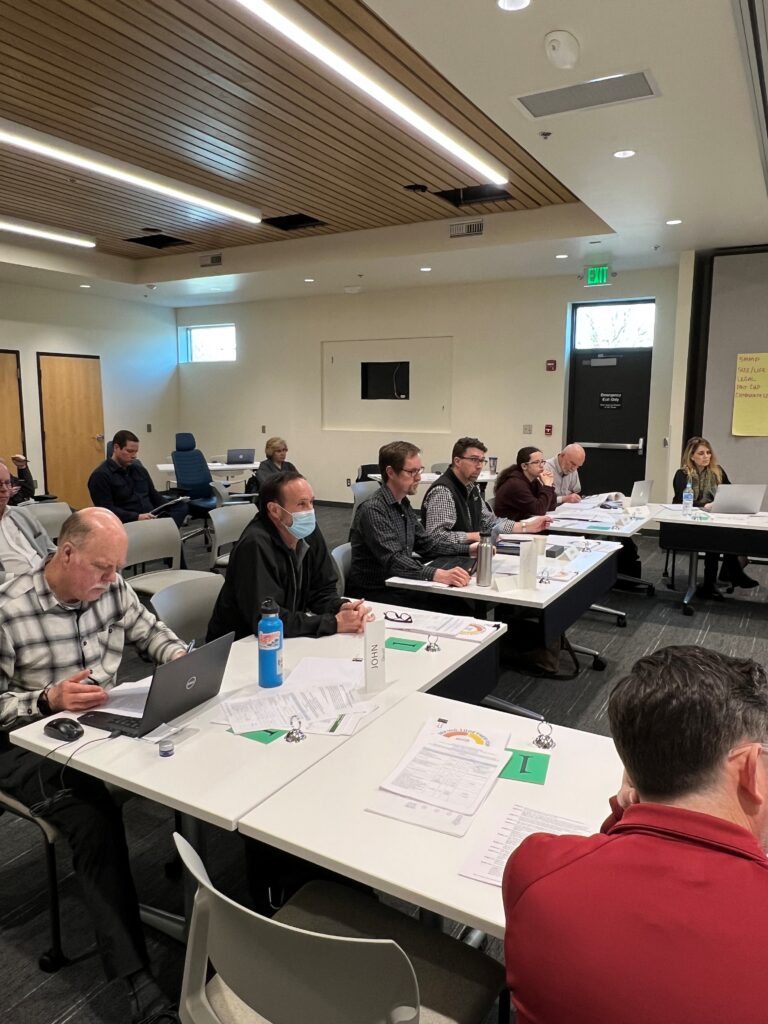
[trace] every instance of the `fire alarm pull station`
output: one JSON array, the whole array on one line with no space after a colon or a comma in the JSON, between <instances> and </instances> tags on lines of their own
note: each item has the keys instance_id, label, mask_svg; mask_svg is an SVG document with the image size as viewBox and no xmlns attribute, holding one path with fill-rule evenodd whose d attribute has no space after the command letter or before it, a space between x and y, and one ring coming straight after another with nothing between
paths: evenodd
<instances>
[{"instance_id":1,"label":"fire alarm pull station","mask_svg":"<svg viewBox=\"0 0 768 1024\"><path fill-rule=\"evenodd\" d=\"M553 431L553 427L552 424L545 424L544 428L544 432L545 436L552 436Z\"/></svg>"}]
</instances>

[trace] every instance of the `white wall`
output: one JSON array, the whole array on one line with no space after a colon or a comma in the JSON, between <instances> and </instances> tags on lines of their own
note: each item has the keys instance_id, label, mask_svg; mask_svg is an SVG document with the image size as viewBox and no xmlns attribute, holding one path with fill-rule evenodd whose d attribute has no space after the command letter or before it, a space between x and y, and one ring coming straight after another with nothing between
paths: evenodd
<instances>
[{"instance_id":1,"label":"white wall","mask_svg":"<svg viewBox=\"0 0 768 1024\"><path fill-rule=\"evenodd\" d=\"M0 283L0 347L20 351L27 453L33 474L42 490L42 449L36 356L38 352L100 355L105 430L108 439L120 428L132 429L141 438L141 458L157 479L154 464L165 459L172 448L178 415L176 330L174 311L142 304L106 299L76 289L76 293ZM152 423L152 433L146 434L146 423Z\"/></svg>"},{"instance_id":2,"label":"white wall","mask_svg":"<svg viewBox=\"0 0 768 1024\"><path fill-rule=\"evenodd\" d=\"M380 444L404 435L400 431L322 429L322 342L343 340L452 337L453 371L450 393L451 425L445 432L407 432L407 438L423 448L425 463L449 460L453 440L466 433L481 437L503 466L512 460L518 448L527 443L539 444L548 456L560 447L564 426L566 381L565 340L569 303L597 297L572 277L555 277L262 302L177 310L178 325L220 323L229 318L238 325L238 361L234 364L185 364L179 367L179 428L195 432L200 447L210 455L221 454L229 447L253 446L262 451L264 438L274 434L287 438L290 458L312 482L318 499L348 501L351 497L345 482L361 462L375 462ZM612 287L599 295L612 299L649 296L658 300L649 429L648 474L657 481L656 495L666 496L669 478L668 450L662 446L669 429L676 306L677 268L621 273ZM558 359L557 373L545 372L547 358ZM534 424L531 439L522 434L523 423ZM554 424L552 439L544 438L544 423Z\"/></svg>"}]
</instances>

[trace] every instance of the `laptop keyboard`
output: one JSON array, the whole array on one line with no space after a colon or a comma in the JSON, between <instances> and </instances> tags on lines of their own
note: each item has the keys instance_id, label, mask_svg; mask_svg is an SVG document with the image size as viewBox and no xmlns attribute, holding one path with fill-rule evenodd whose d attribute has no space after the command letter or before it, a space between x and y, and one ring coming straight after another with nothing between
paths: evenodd
<instances>
[{"instance_id":1,"label":"laptop keyboard","mask_svg":"<svg viewBox=\"0 0 768 1024\"><path fill-rule=\"evenodd\" d=\"M83 714L77 718L80 723L111 732L116 731L129 736L139 736L142 719L96 711Z\"/></svg>"}]
</instances>

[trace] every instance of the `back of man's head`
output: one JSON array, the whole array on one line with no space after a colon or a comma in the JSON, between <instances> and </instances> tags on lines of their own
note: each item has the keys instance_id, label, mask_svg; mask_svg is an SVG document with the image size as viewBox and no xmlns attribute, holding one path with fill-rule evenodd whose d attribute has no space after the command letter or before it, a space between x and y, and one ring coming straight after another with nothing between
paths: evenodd
<instances>
[{"instance_id":1,"label":"back of man's head","mask_svg":"<svg viewBox=\"0 0 768 1024\"><path fill-rule=\"evenodd\" d=\"M768 742L768 681L762 667L750 659L739 659L700 647L671 645L637 661L628 675L618 682L609 699L608 713L613 739L632 783L642 799L669 802L706 789L716 782L727 752L742 741Z\"/></svg>"},{"instance_id":2,"label":"back of man's head","mask_svg":"<svg viewBox=\"0 0 768 1024\"><path fill-rule=\"evenodd\" d=\"M282 471L269 477L260 489L258 503L259 512L262 519L268 515L268 506L271 502L283 506L283 494L285 486L293 481L304 479L303 475L297 471Z\"/></svg>"}]
</instances>

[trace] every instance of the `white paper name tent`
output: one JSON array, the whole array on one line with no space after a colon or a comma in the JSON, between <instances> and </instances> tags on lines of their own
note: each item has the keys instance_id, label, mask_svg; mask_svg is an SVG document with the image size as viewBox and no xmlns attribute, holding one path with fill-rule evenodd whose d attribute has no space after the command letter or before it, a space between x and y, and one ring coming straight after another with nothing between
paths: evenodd
<instances>
[{"instance_id":1,"label":"white paper name tent","mask_svg":"<svg viewBox=\"0 0 768 1024\"><path fill-rule=\"evenodd\" d=\"M386 621L382 618L365 623L364 634L364 654L365 694L370 695L378 693L386 687L385 657Z\"/></svg>"}]
</instances>

